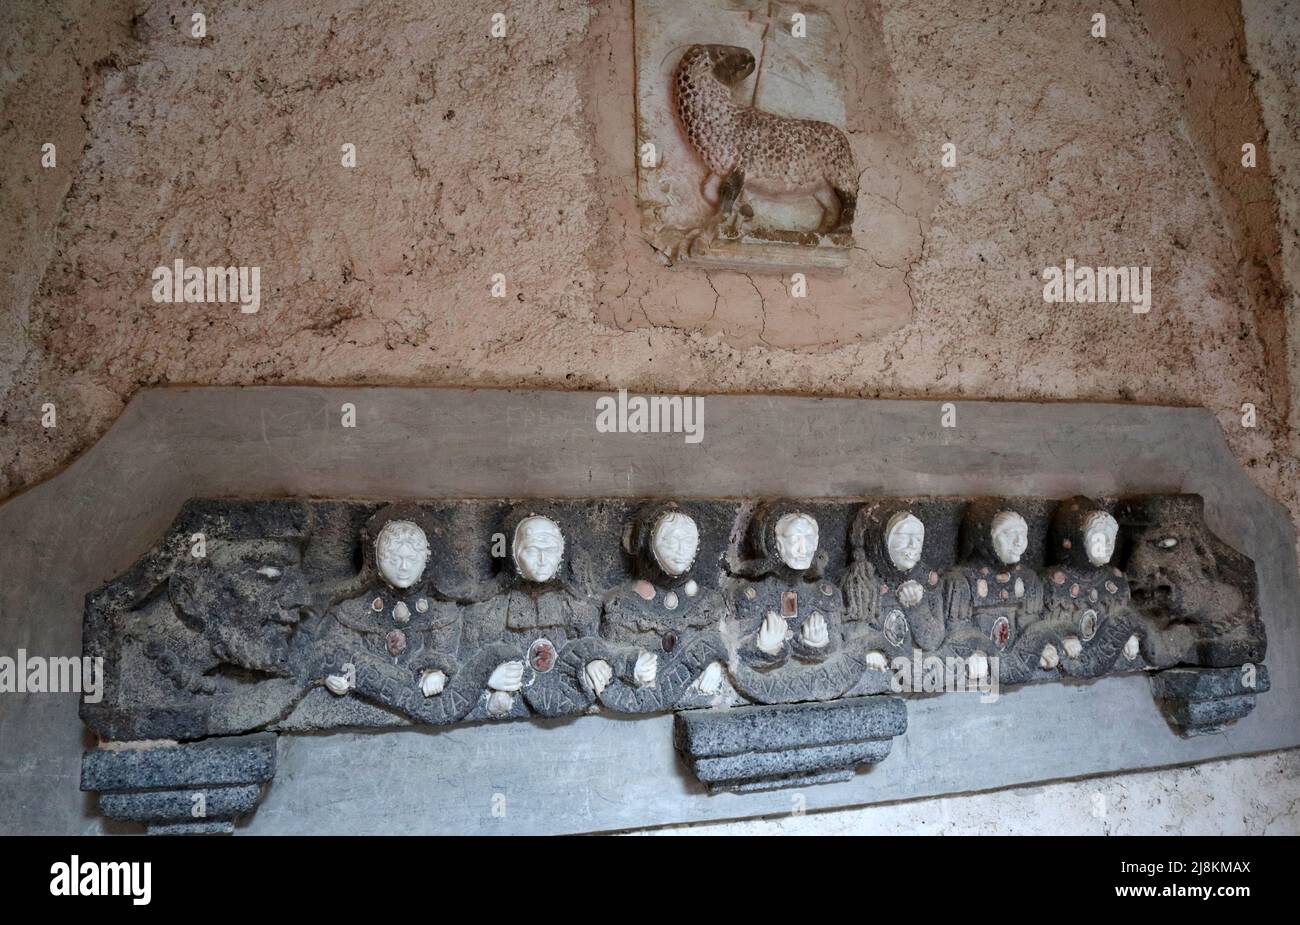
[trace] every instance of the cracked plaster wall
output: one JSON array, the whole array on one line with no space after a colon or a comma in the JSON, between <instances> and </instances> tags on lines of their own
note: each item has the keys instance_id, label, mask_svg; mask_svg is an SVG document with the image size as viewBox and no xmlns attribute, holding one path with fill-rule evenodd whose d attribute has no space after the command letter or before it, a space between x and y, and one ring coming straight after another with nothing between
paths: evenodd
<instances>
[{"instance_id":1,"label":"cracked plaster wall","mask_svg":"<svg viewBox=\"0 0 1300 925\"><path fill-rule=\"evenodd\" d=\"M0 497L47 477L101 435L135 389L161 383L383 383L650 390L672 392L771 391L858 396L1108 400L1200 405L1216 411L1235 454L1265 490L1300 512L1288 414L1296 342L1285 322L1296 284L1296 4L1284 2L992 2L879 0L849 5L849 15L882 33L883 60L855 70L851 92L885 99L911 150L909 166L938 192L907 220L924 231L904 278L913 309L904 326L880 335L870 298L857 305L794 305L778 279L719 272L667 272L650 262L632 221L630 5L620 2L500 3L511 23L507 39L489 39L486 10L476 1L207 2L208 39L187 36L189 7L167 2L28 2L0 9L0 150L7 168L0 176ZM159 305L151 302L149 271L178 257L197 264L254 264L263 267L263 310L249 317L226 305ZM1155 288L1152 314L1135 317L1124 306L1043 304L1039 272L1072 256L1079 263L1152 265ZM1268 786L1295 779L1295 755L1240 759L1222 780L1207 769L1152 774L1157 790L1209 779L1247 792L1242 825L1296 831L1294 801L1275 819ZM817 319L838 342L780 350L753 335L755 317L780 305L787 343L797 343L801 311L841 314ZM868 828L912 811L884 806L771 825ZM1169 825L1141 799L1121 804L1129 832ZM1239 142L1268 132L1256 174L1237 168ZM1023 825L1053 829L1062 804L1046 799ZM1186 804L1185 826L1237 823ZM1260 427L1243 430L1237 409L1246 400L1260 407ZM56 169L39 168L39 145L49 139L60 151ZM1087 35L1093 11L1108 15L1106 40ZM874 202L861 220L886 222L897 208ZM508 299L489 297L490 275L507 274ZM996 812L998 795L974 795L961 804ZM957 144L957 168L939 168L940 145ZM340 167L339 145L358 145L358 167ZM59 407L58 428L38 426L45 401ZM921 801L918 814L955 802Z\"/></svg>"}]
</instances>

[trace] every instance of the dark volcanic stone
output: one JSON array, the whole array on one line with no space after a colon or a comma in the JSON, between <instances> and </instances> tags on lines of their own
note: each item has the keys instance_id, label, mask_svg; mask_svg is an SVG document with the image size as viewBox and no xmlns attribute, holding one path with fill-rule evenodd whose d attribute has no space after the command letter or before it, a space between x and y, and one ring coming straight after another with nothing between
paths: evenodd
<instances>
[{"instance_id":1,"label":"dark volcanic stone","mask_svg":"<svg viewBox=\"0 0 1300 925\"><path fill-rule=\"evenodd\" d=\"M1266 693L1270 688L1269 676L1266 666L1260 665L1254 668L1254 687L1246 687L1247 673L1240 667L1219 669L1177 668L1168 669L1154 674L1151 679L1155 696L1159 699L1205 700L1244 694Z\"/></svg>"},{"instance_id":2,"label":"dark volcanic stone","mask_svg":"<svg viewBox=\"0 0 1300 925\"><path fill-rule=\"evenodd\" d=\"M893 737L906 731L906 704L900 697L870 696L832 702L733 707L729 709L681 711L675 717L675 739L679 752L698 778L709 785L711 792L734 791L744 792L843 780L851 777L858 765L880 762L889 754Z\"/></svg>"},{"instance_id":3,"label":"dark volcanic stone","mask_svg":"<svg viewBox=\"0 0 1300 925\"><path fill-rule=\"evenodd\" d=\"M906 705L899 697L873 696L821 703L768 705L679 712L675 720L675 735L679 750L694 756L736 755L751 751L783 749L863 741L869 739L891 738L906 731Z\"/></svg>"},{"instance_id":4,"label":"dark volcanic stone","mask_svg":"<svg viewBox=\"0 0 1300 925\"><path fill-rule=\"evenodd\" d=\"M877 763L887 757L893 741L889 739L876 739L863 742L781 750L768 752L756 751L728 756L697 758L692 765L697 777L706 782L804 773L838 767L852 768L864 763Z\"/></svg>"},{"instance_id":5,"label":"dark volcanic stone","mask_svg":"<svg viewBox=\"0 0 1300 925\"><path fill-rule=\"evenodd\" d=\"M253 811L261 800L262 785L237 785L232 786L201 787L189 789L106 793L100 794L99 803L102 814L110 818L147 823L169 823L173 822L194 823L210 821L231 820ZM204 815L197 817L193 813L200 805ZM200 793L203 798L201 804L195 799Z\"/></svg>"},{"instance_id":6,"label":"dark volcanic stone","mask_svg":"<svg viewBox=\"0 0 1300 925\"><path fill-rule=\"evenodd\" d=\"M276 736L271 733L194 743L135 749L93 749L84 754L82 766L81 790L102 792L204 787L237 784L260 784L272 779L275 771Z\"/></svg>"},{"instance_id":7,"label":"dark volcanic stone","mask_svg":"<svg viewBox=\"0 0 1300 925\"><path fill-rule=\"evenodd\" d=\"M234 822L229 820L204 820L206 821L150 824L146 830L149 835L206 835L229 834L234 831Z\"/></svg>"}]
</instances>

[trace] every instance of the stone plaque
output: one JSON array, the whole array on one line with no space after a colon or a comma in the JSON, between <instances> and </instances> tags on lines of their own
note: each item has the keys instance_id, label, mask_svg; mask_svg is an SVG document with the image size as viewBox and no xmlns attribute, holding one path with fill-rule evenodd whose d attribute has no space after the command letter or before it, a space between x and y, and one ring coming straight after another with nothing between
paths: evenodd
<instances>
[{"instance_id":1,"label":"stone plaque","mask_svg":"<svg viewBox=\"0 0 1300 925\"><path fill-rule=\"evenodd\" d=\"M636 5L638 188L643 231L670 258L738 268L845 268L849 263L860 172L848 139L839 34L830 15L813 5L778 2L721 2L717 0L643 0Z\"/></svg>"},{"instance_id":2,"label":"stone plaque","mask_svg":"<svg viewBox=\"0 0 1300 925\"><path fill-rule=\"evenodd\" d=\"M81 714L106 745L87 754L82 786L103 793L105 813L177 832L193 788L222 787L199 832L253 810L274 749L253 733L494 722L606 712L633 716L676 711L676 740L685 763L712 792L753 792L850 780L859 765L882 762L905 729L909 696L966 692L997 700L1002 686L1145 671L1157 680L1153 691L1178 734L1216 732L1250 713L1269 686L1254 564L1208 532L1197 496L1171 495L1129 499L935 498L792 499L756 502L717 499L455 500L419 503L284 500L191 502L143 560L87 599L83 654L106 665L104 697Z\"/></svg>"}]
</instances>

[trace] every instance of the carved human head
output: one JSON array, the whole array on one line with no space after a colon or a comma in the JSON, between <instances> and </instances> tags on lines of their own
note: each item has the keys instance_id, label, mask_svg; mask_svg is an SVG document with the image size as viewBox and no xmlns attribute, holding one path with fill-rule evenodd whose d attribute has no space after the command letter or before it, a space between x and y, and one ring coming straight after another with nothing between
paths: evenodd
<instances>
[{"instance_id":1,"label":"carved human head","mask_svg":"<svg viewBox=\"0 0 1300 925\"><path fill-rule=\"evenodd\" d=\"M651 551L656 562L665 573L674 577L684 574L693 564L699 547L699 533L697 524L690 516L679 511L669 511L662 514L655 523L651 538Z\"/></svg>"},{"instance_id":2,"label":"carved human head","mask_svg":"<svg viewBox=\"0 0 1300 925\"><path fill-rule=\"evenodd\" d=\"M1020 514L1013 511L1002 510L994 516L991 528L991 538L994 551L999 560L1006 564L1017 564L1027 548L1028 540L1028 525Z\"/></svg>"},{"instance_id":3,"label":"carved human head","mask_svg":"<svg viewBox=\"0 0 1300 925\"><path fill-rule=\"evenodd\" d=\"M295 538L251 536L239 532L209 551L209 559L186 558L171 575L168 591L171 602L188 626L200 628L214 650L222 652L222 660L243 668L281 677L289 675L294 630L313 602L313 588L301 565L301 549Z\"/></svg>"},{"instance_id":4,"label":"carved human head","mask_svg":"<svg viewBox=\"0 0 1300 925\"><path fill-rule=\"evenodd\" d=\"M775 526L775 532L778 554L785 565L796 570L806 570L811 566L818 547L818 537L819 531L817 522L812 516L802 512L791 512L780 517Z\"/></svg>"},{"instance_id":5,"label":"carved human head","mask_svg":"<svg viewBox=\"0 0 1300 925\"><path fill-rule=\"evenodd\" d=\"M522 519L515 529L512 546L512 557L517 570L525 579L536 582L550 581L558 571L564 554L565 542L559 526L551 519L537 514Z\"/></svg>"},{"instance_id":6,"label":"carved human head","mask_svg":"<svg viewBox=\"0 0 1300 925\"><path fill-rule=\"evenodd\" d=\"M909 511L900 511L891 516L887 523L885 533L886 549L891 562L898 570L906 572L916 566L920 560L924 541L925 529L922 521Z\"/></svg>"},{"instance_id":7,"label":"carved human head","mask_svg":"<svg viewBox=\"0 0 1300 925\"><path fill-rule=\"evenodd\" d=\"M1105 565L1109 562L1114 552L1118 528L1118 523L1112 515L1104 511L1093 511L1084 521L1084 544L1089 562L1095 566Z\"/></svg>"},{"instance_id":8,"label":"carved human head","mask_svg":"<svg viewBox=\"0 0 1300 925\"><path fill-rule=\"evenodd\" d=\"M381 578L392 587L400 589L409 588L421 578L429 556L429 543L423 530L411 521L391 520L382 527L374 542L375 561Z\"/></svg>"}]
</instances>

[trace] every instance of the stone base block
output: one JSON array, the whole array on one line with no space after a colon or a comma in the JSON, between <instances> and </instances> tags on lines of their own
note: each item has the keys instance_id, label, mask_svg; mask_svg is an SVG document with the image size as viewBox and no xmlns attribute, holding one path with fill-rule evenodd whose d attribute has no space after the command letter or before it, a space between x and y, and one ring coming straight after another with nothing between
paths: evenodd
<instances>
[{"instance_id":1,"label":"stone base block","mask_svg":"<svg viewBox=\"0 0 1300 925\"><path fill-rule=\"evenodd\" d=\"M1258 694L1268 692L1270 685L1267 667L1246 665L1224 668L1174 668L1152 674L1153 694L1159 703L1167 721L1181 733L1189 736L1216 732L1254 711Z\"/></svg>"},{"instance_id":2,"label":"stone base block","mask_svg":"<svg viewBox=\"0 0 1300 925\"><path fill-rule=\"evenodd\" d=\"M752 706L680 712L675 716L675 744L684 761L711 792L749 792L844 781L852 777L858 765L879 763L888 755L893 737L907 730L906 704L900 697L872 696L832 702Z\"/></svg>"},{"instance_id":3,"label":"stone base block","mask_svg":"<svg viewBox=\"0 0 1300 925\"><path fill-rule=\"evenodd\" d=\"M251 814L262 800L264 786L275 774L276 738L273 734L259 734L193 743L94 749L83 756L81 790L99 792L100 811L109 818L145 824L150 834L208 834L232 832L236 819Z\"/></svg>"}]
</instances>

